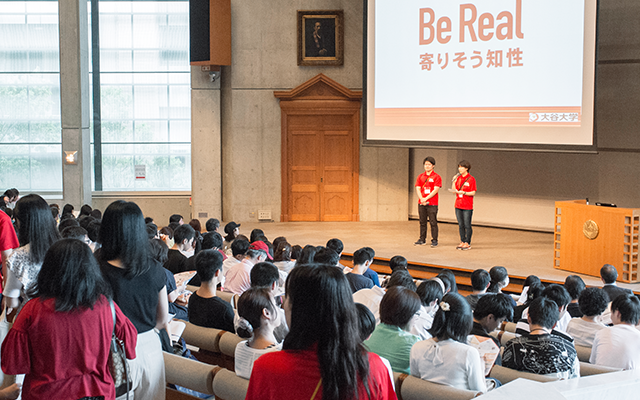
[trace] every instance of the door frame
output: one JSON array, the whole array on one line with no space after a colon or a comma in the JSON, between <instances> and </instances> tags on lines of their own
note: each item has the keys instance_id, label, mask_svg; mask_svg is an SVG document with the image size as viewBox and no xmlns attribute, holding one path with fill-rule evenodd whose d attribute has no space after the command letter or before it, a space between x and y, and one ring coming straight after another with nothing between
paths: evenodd
<instances>
[{"instance_id":1,"label":"door frame","mask_svg":"<svg viewBox=\"0 0 640 400\"><path fill-rule=\"evenodd\" d=\"M319 74L290 91L274 91L274 96L280 100L281 114L281 212L280 222L289 222L290 201L289 197L290 161L288 146L288 115L351 115L353 120L351 135L353 152L352 157L352 206L351 221L359 221L359 174L360 134L360 119L362 91L353 91L341 85L323 74Z\"/></svg>"}]
</instances>

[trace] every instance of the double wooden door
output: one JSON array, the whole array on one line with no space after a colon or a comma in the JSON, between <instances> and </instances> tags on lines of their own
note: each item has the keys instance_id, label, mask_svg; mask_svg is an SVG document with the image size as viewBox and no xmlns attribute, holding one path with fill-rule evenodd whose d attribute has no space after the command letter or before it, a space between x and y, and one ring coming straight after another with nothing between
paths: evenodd
<instances>
[{"instance_id":1,"label":"double wooden door","mask_svg":"<svg viewBox=\"0 0 640 400\"><path fill-rule=\"evenodd\" d=\"M300 86L305 90L275 93L281 99L282 121L282 221L358 221L359 122L360 104L358 93L352 92L321 75ZM342 91L346 91L357 99L346 98ZM292 94L291 98L283 100L283 93Z\"/></svg>"}]
</instances>

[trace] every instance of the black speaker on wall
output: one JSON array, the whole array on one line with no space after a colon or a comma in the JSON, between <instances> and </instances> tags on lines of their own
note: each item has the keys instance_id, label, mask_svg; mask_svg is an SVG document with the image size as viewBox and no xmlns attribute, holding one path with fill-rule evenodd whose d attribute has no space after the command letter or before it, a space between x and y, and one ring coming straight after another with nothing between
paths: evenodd
<instances>
[{"instance_id":1,"label":"black speaker on wall","mask_svg":"<svg viewBox=\"0 0 640 400\"><path fill-rule=\"evenodd\" d=\"M231 65L231 9L230 0L190 0L190 57L191 65Z\"/></svg>"}]
</instances>

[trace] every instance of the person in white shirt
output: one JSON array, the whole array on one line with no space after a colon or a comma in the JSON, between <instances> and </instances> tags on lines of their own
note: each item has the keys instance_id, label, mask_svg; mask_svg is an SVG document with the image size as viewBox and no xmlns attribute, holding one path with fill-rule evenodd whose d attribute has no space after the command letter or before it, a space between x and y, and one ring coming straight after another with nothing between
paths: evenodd
<instances>
[{"instance_id":1,"label":"person in white shirt","mask_svg":"<svg viewBox=\"0 0 640 400\"><path fill-rule=\"evenodd\" d=\"M410 325L410 333L418 336L423 340L430 338L431 334L427 331L432 327L434 316L438 308L438 304L441 300L444 294L440 282L433 280L429 280L427 281L423 281L418 287L416 291L421 301L422 305L419 311L414 317Z\"/></svg>"},{"instance_id":2,"label":"person in white shirt","mask_svg":"<svg viewBox=\"0 0 640 400\"><path fill-rule=\"evenodd\" d=\"M232 256L228 257L223 261L222 270L222 278L221 282L224 288L224 278L229 270L233 267L241 262L245 257L247 251L250 245L248 241L242 239L238 239L233 242L231 246Z\"/></svg>"},{"instance_id":3,"label":"person in white shirt","mask_svg":"<svg viewBox=\"0 0 640 400\"><path fill-rule=\"evenodd\" d=\"M251 280L250 276L251 270L255 264L265 261L267 257L267 253L262 250L248 249L245 257L241 262L237 264L228 271L225 276L225 282L224 291L240 295L251 287Z\"/></svg>"},{"instance_id":4,"label":"person in white shirt","mask_svg":"<svg viewBox=\"0 0 640 400\"><path fill-rule=\"evenodd\" d=\"M558 305L559 311L559 318L554 328L553 329L554 333L562 333L566 338L566 329L571 317L567 312L567 307L571 301L571 297L566 289L562 285L552 284L546 287L542 293L541 297L546 297L553 301ZM516 333L520 335L527 335L529 332L529 324L527 320L528 314L528 308L523 311L521 320L517 322L516 329Z\"/></svg>"},{"instance_id":5,"label":"person in white shirt","mask_svg":"<svg viewBox=\"0 0 640 400\"><path fill-rule=\"evenodd\" d=\"M237 334L243 338L248 339L237 344L235 351L235 371L238 376L246 379L250 378L255 360L265 353L281 350L282 345L277 342L274 333L275 328L281 324L281 315L269 288L252 287L241 295L238 301L238 312L239 318L236 322L235 326Z\"/></svg>"},{"instance_id":6,"label":"person in white shirt","mask_svg":"<svg viewBox=\"0 0 640 400\"><path fill-rule=\"evenodd\" d=\"M579 318L572 318L567 327L567 333L573 337L576 345L592 347L595 336L598 331L602 329L606 329L606 325L600 319L602 314L607 308L609 301L607 293L602 289L593 287L583 290L578 299L578 303L583 316Z\"/></svg>"},{"instance_id":7,"label":"person in white shirt","mask_svg":"<svg viewBox=\"0 0 640 400\"><path fill-rule=\"evenodd\" d=\"M611 304L611 318L614 326L610 328L601 330L596 333L590 358L590 363L615 368L621 368L627 370L636 369L640 369L640 332L636 327L640 320L640 301L635 295L627 294L621 294Z\"/></svg>"}]
</instances>

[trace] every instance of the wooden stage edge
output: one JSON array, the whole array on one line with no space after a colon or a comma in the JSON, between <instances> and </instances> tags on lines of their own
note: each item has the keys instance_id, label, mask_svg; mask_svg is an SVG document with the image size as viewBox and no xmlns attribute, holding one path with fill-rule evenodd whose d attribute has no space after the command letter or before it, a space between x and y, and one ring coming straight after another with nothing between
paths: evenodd
<instances>
[{"instance_id":1,"label":"wooden stage edge","mask_svg":"<svg viewBox=\"0 0 640 400\"><path fill-rule=\"evenodd\" d=\"M410 271L415 278L428 278L436 275L441 268L451 269L456 275L458 286L470 288L470 275L473 270L481 268L488 270L493 266L500 265L508 269L511 281L507 291L514 293L521 291L523 281L529 275L537 275L544 283L563 283L566 277L574 273L553 268L553 250L554 242L553 233L478 226L473 226L472 249L468 251L455 250L459 240L457 224L439 222L439 245L435 248L413 245L419 235L419 221L381 222L247 222L236 220L241 223L240 232L248 237L252 229L261 229L270 241L279 236L285 236L290 244L323 246L330 238L340 238L344 244L343 259L349 260L351 254L361 247L372 247L376 253L376 262L373 269L380 273L389 273L388 260L395 255L403 255L410 263ZM587 286L601 287L602 283L599 277L577 274L581 276ZM618 286L628 288L640 295L640 283L628 284L618 282ZM427 242L431 242L431 233L429 229Z\"/></svg>"}]
</instances>

